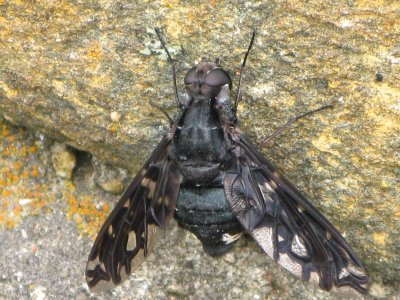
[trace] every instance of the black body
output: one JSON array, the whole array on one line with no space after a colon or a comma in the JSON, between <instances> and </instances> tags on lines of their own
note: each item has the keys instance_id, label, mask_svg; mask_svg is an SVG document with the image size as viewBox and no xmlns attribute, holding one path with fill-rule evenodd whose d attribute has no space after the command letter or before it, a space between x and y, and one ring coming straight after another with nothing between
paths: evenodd
<instances>
[{"instance_id":1,"label":"black body","mask_svg":"<svg viewBox=\"0 0 400 300\"><path fill-rule=\"evenodd\" d=\"M254 39L254 34L242 65L237 96L232 108L229 98L232 83L228 73L223 70L219 64L203 61L187 72L184 83L191 100L184 104L176 97L182 112L128 188L102 227L90 253L86 271L88 286L95 291L105 290L122 282L146 257L152 248L160 230L164 229L169 220L175 216L181 226L191 231L202 241L205 251L211 255L220 255L230 249L242 232L252 237L270 258L299 278L318 282L321 289L330 290L333 286L352 288L362 293L367 291L368 276L359 259L338 231L298 190L271 165L238 128L236 113L237 104L240 99L240 89L244 65ZM171 61L175 77L175 66L157 30L161 42ZM174 79L175 93L177 97L176 83Z\"/></svg>"},{"instance_id":2,"label":"black body","mask_svg":"<svg viewBox=\"0 0 400 300\"><path fill-rule=\"evenodd\" d=\"M175 216L179 225L195 234L198 239L202 242L204 250L211 256L215 256L223 254L234 246L234 242L241 236L242 229L240 224L226 202L225 195L223 187L208 187L203 185L199 187L182 187L177 202Z\"/></svg>"},{"instance_id":3,"label":"black body","mask_svg":"<svg viewBox=\"0 0 400 300\"><path fill-rule=\"evenodd\" d=\"M177 127L173 131L172 147L170 155L178 164L183 176L183 184L196 185L210 185L215 180L217 185L222 186L223 178L221 171L224 168L232 161L232 155L227 146L230 144L229 139L226 135L226 124L235 122L233 113L228 117L221 115L221 106L227 106L225 95L229 93L231 85L231 80L228 74L215 63L205 62L203 61L194 68L188 71L184 81L187 90L191 98L177 123Z\"/></svg>"},{"instance_id":4,"label":"black body","mask_svg":"<svg viewBox=\"0 0 400 300\"><path fill-rule=\"evenodd\" d=\"M191 97L186 109L181 116L173 133L172 144L170 151L170 156L177 164L182 175L181 191L177 200L175 216L180 226L193 232L201 241L206 252L211 255L221 255L233 246L234 237L238 237L241 230L239 222L233 214L226 201L223 189L223 182L227 169L232 165L233 156L229 148L229 139L226 135L224 125L219 114L218 105L221 99L215 97L219 95L214 91L220 89L220 84L225 85L225 90L230 88L230 78L216 63L202 62L196 67L190 70L185 77L185 83ZM225 121L232 123L234 119ZM226 243L230 239L233 243Z\"/></svg>"}]
</instances>

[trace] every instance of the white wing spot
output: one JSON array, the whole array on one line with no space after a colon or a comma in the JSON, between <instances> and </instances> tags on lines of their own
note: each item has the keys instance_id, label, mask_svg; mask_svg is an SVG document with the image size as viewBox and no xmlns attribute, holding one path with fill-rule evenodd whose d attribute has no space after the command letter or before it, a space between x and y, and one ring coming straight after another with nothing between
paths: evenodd
<instances>
[{"instance_id":1,"label":"white wing spot","mask_svg":"<svg viewBox=\"0 0 400 300\"><path fill-rule=\"evenodd\" d=\"M295 235L293 241L292 240L291 250L297 255L301 257L306 257L308 254L306 247L304 246L304 242L302 238L297 235Z\"/></svg>"},{"instance_id":2,"label":"white wing spot","mask_svg":"<svg viewBox=\"0 0 400 300\"><path fill-rule=\"evenodd\" d=\"M260 226L262 227L255 228L251 233L254 238L259 244L262 248L265 253L271 258L273 259L273 254L274 252L272 240L272 228L265 226Z\"/></svg>"},{"instance_id":3,"label":"white wing spot","mask_svg":"<svg viewBox=\"0 0 400 300\"><path fill-rule=\"evenodd\" d=\"M310 281L315 282L319 282L319 276L317 272L310 272Z\"/></svg>"},{"instance_id":4,"label":"white wing spot","mask_svg":"<svg viewBox=\"0 0 400 300\"><path fill-rule=\"evenodd\" d=\"M126 200L123 205L124 208L129 208L131 200L131 198L130 198Z\"/></svg>"},{"instance_id":5,"label":"white wing spot","mask_svg":"<svg viewBox=\"0 0 400 300\"><path fill-rule=\"evenodd\" d=\"M128 238L127 246L126 247L128 251L131 251L135 249L136 247L136 235L134 231L133 230L129 233Z\"/></svg>"},{"instance_id":6,"label":"white wing spot","mask_svg":"<svg viewBox=\"0 0 400 300\"><path fill-rule=\"evenodd\" d=\"M233 234L233 235L226 233L225 232L222 236L222 241L226 243L224 244L229 244L239 239L242 235L242 233Z\"/></svg>"},{"instance_id":7,"label":"white wing spot","mask_svg":"<svg viewBox=\"0 0 400 300\"><path fill-rule=\"evenodd\" d=\"M268 187L273 191L277 190L278 186L277 185L274 181L270 180L267 184Z\"/></svg>"},{"instance_id":8,"label":"white wing spot","mask_svg":"<svg viewBox=\"0 0 400 300\"><path fill-rule=\"evenodd\" d=\"M87 269L90 270L94 270L97 265L100 265L101 268L102 263L100 263L99 258L99 256L95 256L97 257L93 259L88 261Z\"/></svg>"},{"instance_id":9,"label":"white wing spot","mask_svg":"<svg viewBox=\"0 0 400 300\"><path fill-rule=\"evenodd\" d=\"M298 263L293 260L286 254L282 253L279 257L278 264L280 265L297 277L300 278L301 278L302 274L302 266Z\"/></svg>"},{"instance_id":10,"label":"white wing spot","mask_svg":"<svg viewBox=\"0 0 400 300\"><path fill-rule=\"evenodd\" d=\"M297 206L297 210L301 213L305 212L304 208L300 206Z\"/></svg>"},{"instance_id":11,"label":"white wing spot","mask_svg":"<svg viewBox=\"0 0 400 300\"><path fill-rule=\"evenodd\" d=\"M341 279L351 274L344 268L342 268L340 272L338 277L340 278L338 279Z\"/></svg>"},{"instance_id":12,"label":"white wing spot","mask_svg":"<svg viewBox=\"0 0 400 300\"><path fill-rule=\"evenodd\" d=\"M356 266L351 263L349 263L347 267L348 272L349 272L354 275L359 276L366 276L366 272L363 269Z\"/></svg>"},{"instance_id":13,"label":"white wing spot","mask_svg":"<svg viewBox=\"0 0 400 300\"><path fill-rule=\"evenodd\" d=\"M109 225L108 229L108 233L111 237L113 234L113 229L112 225Z\"/></svg>"}]
</instances>

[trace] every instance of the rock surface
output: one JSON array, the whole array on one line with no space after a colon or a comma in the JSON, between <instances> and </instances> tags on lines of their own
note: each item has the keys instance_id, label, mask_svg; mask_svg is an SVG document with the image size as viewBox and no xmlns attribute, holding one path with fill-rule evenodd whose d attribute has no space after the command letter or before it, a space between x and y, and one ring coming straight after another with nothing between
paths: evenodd
<instances>
[{"instance_id":1,"label":"rock surface","mask_svg":"<svg viewBox=\"0 0 400 300\"><path fill-rule=\"evenodd\" d=\"M258 35L247 65L239 114L243 129L256 141L260 142L290 117L325 104L333 103L336 107L303 121L275 140L264 152L328 217L346 236L378 285L373 291L386 291L379 285L386 284L389 290L380 294L389 297L391 287L400 286L400 205L399 201L400 155L400 20L400 6L399 2L369 1L340 2L306 1L234 1L198 3L191 1L139 1L132 3L117 1L0 1L0 114L13 123L57 139L78 149L89 152L105 161L136 171L166 131L168 120L148 103L151 99L173 114L176 110L173 95L170 67L153 31L154 25L162 28L172 54L178 61L178 85L191 64L206 55L211 59L220 56L236 83L242 58L253 28L257 29ZM170 283L164 291L174 290L174 297L185 294L182 288L187 281L161 277ZM87 236L88 229L75 219L90 217L79 210L69 224L72 233L74 221L80 234ZM43 282L33 286L26 294L41 295L52 288ZM14 183L10 169L3 169L2 192L13 193L13 189L4 189L4 182ZM37 176L45 167L39 164L27 172ZM15 284L21 277L15 273L9 273L6 278ZM266 275L267 264L261 263L256 272ZM13 230L0 232L11 239L17 233ZM194 280L193 287L198 292L205 286ZM18 200L35 199L41 195L34 193ZM211 272L197 268L184 273ZM11 149L4 147L2 155L9 157ZM200 251L194 255L211 263ZM74 207L74 200L67 198L68 207ZM239 250L238 256L248 254L247 250ZM39 212L33 209L27 212L28 216ZM27 223L21 223L21 228L28 231ZM43 227L50 228L54 224L49 221ZM166 295L154 294L154 300ZM254 279L253 285L265 283ZM62 216L56 215L57 222L61 222ZM95 209L82 211L95 213Z\"/></svg>"},{"instance_id":2,"label":"rock surface","mask_svg":"<svg viewBox=\"0 0 400 300\"><path fill-rule=\"evenodd\" d=\"M74 153L64 144L59 143L55 143L51 149L52 153L52 163L57 175L64 178L72 179L73 170L76 164L76 157Z\"/></svg>"}]
</instances>

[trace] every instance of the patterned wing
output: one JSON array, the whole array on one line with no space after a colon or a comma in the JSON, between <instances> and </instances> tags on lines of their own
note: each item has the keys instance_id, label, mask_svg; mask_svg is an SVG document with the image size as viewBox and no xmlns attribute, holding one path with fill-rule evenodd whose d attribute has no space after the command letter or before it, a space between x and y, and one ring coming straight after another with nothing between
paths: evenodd
<instances>
[{"instance_id":1,"label":"patterned wing","mask_svg":"<svg viewBox=\"0 0 400 300\"><path fill-rule=\"evenodd\" d=\"M242 225L261 247L269 257L297 277L318 282L321 289L329 290L334 286L340 287L348 286L362 293L367 293L368 275L356 255L342 236L335 228L291 183L276 171L245 137L241 136L236 149L237 156L235 166L227 173L224 183L224 188L228 203Z\"/></svg>"},{"instance_id":2,"label":"patterned wing","mask_svg":"<svg viewBox=\"0 0 400 300\"><path fill-rule=\"evenodd\" d=\"M165 137L157 147L149 159L127 189L112 212L103 225L95 241L89 256L86 271L87 282L92 291L99 292L114 287L126 279L144 260L153 247L159 233L173 216L182 177L175 163L169 159L167 151L170 142Z\"/></svg>"}]
</instances>

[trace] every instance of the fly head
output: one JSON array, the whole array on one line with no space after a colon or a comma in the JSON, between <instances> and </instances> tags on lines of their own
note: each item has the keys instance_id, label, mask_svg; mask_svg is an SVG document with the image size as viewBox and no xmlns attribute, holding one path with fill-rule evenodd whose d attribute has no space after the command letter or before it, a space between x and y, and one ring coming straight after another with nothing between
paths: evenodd
<instances>
[{"instance_id":1,"label":"fly head","mask_svg":"<svg viewBox=\"0 0 400 300\"><path fill-rule=\"evenodd\" d=\"M186 89L191 97L196 98L200 96L204 97L205 99L209 99L213 100L220 94L222 90L226 89L230 90L232 87L232 81L229 75L219 64L219 59L217 63L211 62L202 61L197 65L190 69L185 76L184 81Z\"/></svg>"}]
</instances>

